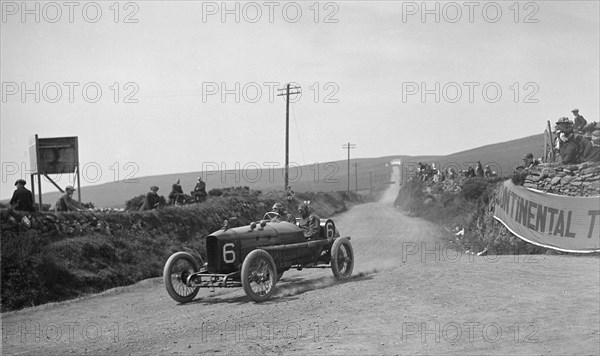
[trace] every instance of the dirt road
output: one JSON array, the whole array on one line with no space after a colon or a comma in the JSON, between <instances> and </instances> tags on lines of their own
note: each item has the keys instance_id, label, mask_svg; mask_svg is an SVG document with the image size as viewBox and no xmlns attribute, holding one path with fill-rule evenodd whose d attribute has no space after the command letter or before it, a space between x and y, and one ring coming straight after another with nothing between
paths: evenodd
<instances>
[{"instance_id":1,"label":"dirt road","mask_svg":"<svg viewBox=\"0 0 600 356\"><path fill-rule=\"evenodd\" d=\"M145 281L137 285L78 300L3 314L2 354L145 354L340 354L598 354L600 345L600 266L598 258L558 256L500 256L475 257L444 248L437 228L428 222L408 217L391 207L392 192L380 202L360 205L334 219L343 235L350 235L356 256L355 277L346 283L335 283L330 270L287 271L278 285L275 298L259 305L249 301L242 289L202 291L194 302L180 306L169 297L159 279Z\"/></svg>"}]
</instances>

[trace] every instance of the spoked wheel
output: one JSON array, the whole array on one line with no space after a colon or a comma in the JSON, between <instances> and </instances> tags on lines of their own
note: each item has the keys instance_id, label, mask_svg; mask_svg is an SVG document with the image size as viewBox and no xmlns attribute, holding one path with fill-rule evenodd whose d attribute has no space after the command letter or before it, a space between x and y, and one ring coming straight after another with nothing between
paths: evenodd
<instances>
[{"instance_id":1,"label":"spoked wheel","mask_svg":"<svg viewBox=\"0 0 600 356\"><path fill-rule=\"evenodd\" d=\"M347 238L340 237L335 240L332 246L331 251L331 268L334 275L338 280L345 280L350 278L352 273L354 262L354 256L352 247L350 243Z\"/></svg>"},{"instance_id":2,"label":"spoked wheel","mask_svg":"<svg viewBox=\"0 0 600 356\"><path fill-rule=\"evenodd\" d=\"M270 254L263 250L258 249L249 253L242 264L241 277L242 284L246 295L256 302L262 302L268 300L274 291L274 287L277 281L277 272L275 263Z\"/></svg>"},{"instance_id":3,"label":"spoked wheel","mask_svg":"<svg viewBox=\"0 0 600 356\"><path fill-rule=\"evenodd\" d=\"M176 301L182 303L186 303L192 301L199 291L199 287L191 287L187 284L188 278L191 274L200 270L199 264L193 256L186 252L177 252L170 257L165 265L163 273L163 277L166 289L169 295Z\"/></svg>"}]
</instances>

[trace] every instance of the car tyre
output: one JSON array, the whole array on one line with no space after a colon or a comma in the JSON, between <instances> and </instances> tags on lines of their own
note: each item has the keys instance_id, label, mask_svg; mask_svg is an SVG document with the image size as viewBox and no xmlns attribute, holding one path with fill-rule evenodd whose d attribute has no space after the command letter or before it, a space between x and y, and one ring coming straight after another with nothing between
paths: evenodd
<instances>
[{"instance_id":1,"label":"car tyre","mask_svg":"<svg viewBox=\"0 0 600 356\"><path fill-rule=\"evenodd\" d=\"M336 279L341 280L345 280L351 277L354 264L354 255L352 247L348 239L341 237L335 240L332 246L331 251L331 268L334 275Z\"/></svg>"},{"instance_id":2,"label":"car tyre","mask_svg":"<svg viewBox=\"0 0 600 356\"><path fill-rule=\"evenodd\" d=\"M192 301L199 291L199 287L190 287L186 285L187 277L191 274L200 270L198 261L190 254L186 252L177 252L168 259L163 270L163 278L167 292L176 302L185 303Z\"/></svg>"},{"instance_id":3,"label":"car tyre","mask_svg":"<svg viewBox=\"0 0 600 356\"><path fill-rule=\"evenodd\" d=\"M256 302L263 302L269 299L273 292L278 276L276 266L274 261L270 254L261 249L256 249L249 253L246 257L242 265L241 274L241 281L246 295Z\"/></svg>"}]
</instances>

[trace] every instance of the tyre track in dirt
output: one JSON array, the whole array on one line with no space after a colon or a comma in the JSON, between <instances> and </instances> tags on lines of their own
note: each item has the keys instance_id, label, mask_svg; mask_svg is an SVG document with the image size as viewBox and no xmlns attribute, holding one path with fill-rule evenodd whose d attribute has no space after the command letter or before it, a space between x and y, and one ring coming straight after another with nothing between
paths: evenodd
<instances>
[{"instance_id":1,"label":"tyre track in dirt","mask_svg":"<svg viewBox=\"0 0 600 356\"><path fill-rule=\"evenodd\" d=\"M344 283L335 282L330 270L316 269L285 272L271 301L259 304L251 302L241 289L201 290L196 300L182 306L169 298L160 279L149 280L134 286L79 300L3 314L3 354L187 354L210 353L233 354L504 354L550 354L597 353L600 333L599 260L595 258L572 258L561 256L538 256L528 262L520 256L503 256L496 260L436 250L440 229L431 223L405 216L390 205L396 193L392 186L380 202L357 205L334 219L343 236L350 235L356 258L354 278ZM500 338L482 332L491 325L500 328ZM458 325L461 336L449 335L449 327ZM427 254L412 250L408 253L407 247L432 250Z\"/></svg>"}]
</instances>

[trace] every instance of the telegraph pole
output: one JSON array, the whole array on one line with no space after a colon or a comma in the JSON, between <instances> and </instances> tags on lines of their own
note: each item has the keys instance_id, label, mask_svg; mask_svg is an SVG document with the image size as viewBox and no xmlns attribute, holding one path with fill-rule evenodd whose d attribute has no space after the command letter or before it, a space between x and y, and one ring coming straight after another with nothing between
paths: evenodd
<instances>
[{"instance_id":1,"label":"telegraph pole","mask_svg":"<svg viewBox=\"0 0 600 356\"><path fill-rule=\"evenodd\" d=\"M348 143L343 145L342 148L343 149L347 149L348 159L348 180L347 193L351 192L350 191L350 149L352 149L356 148L356 145L348 142Z\"/></svg>"},{"instance_id":2,"label":"telegraph pole","mask_svg":"<svg viewBox=\"0 0 600 356\"><path fill-rule=\"evenodd\" d=\"M355 173L355 193L358 193L358 176L357 171L358 163L356 162L354 163Z\"/></svg>"},{"instance_id":3,"label":"telegraph pole","mask_svg":"<svg viewBox=\"0 0 600 356\"><path fill-rule=\"evenodd\" d=\"M372 201L373 197L373 185L372 176L372 172L371 169L369 172L370 176L370 198Z\"/></svg>"},{"instance_id":4,"label":"telegraph pole","mask_svg":"<svg viewBox=\"0 0 600 356\"><path fill-rule=\"evenodd\" d=\"M286 120L285 143L285 165L284 172L285 170L284 183L284 191L286 191L289 184L289 105L290 99L289 101L290 94L300 94L300 86L290 87L290 84L288 83L285 89L277 89L280 91L286 91L281 93L276 96L284 96L285 94L286 100ZM291 93L290 90L297 90Z\"/></svg>"}]
</instances>

